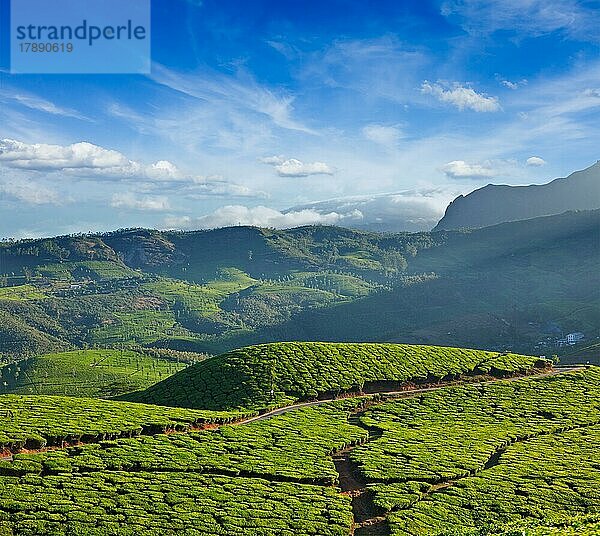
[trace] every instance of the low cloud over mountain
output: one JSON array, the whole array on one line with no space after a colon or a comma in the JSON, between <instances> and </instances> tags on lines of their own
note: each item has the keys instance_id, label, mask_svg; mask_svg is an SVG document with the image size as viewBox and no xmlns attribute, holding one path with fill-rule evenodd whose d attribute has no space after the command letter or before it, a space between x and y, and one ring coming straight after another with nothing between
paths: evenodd
<instances>
[{"instance_id":1,"label":"low cloud over mountain","mask_svg":"<svg viewBox=\"0 0 600 536\"><path fill-rule=\"evenodd\" d=\"M341 224L347 227L377 231L389 231L394 232L431 230L441 218L448 203L455 197L458 192L443 188L431 188L383 194L348 197L334 199L295 206L287 210L283 214L309 210L322 215L334 213L339 214L360 214L360 217L350 218L345 219Z\"/></svg>"}]
</instances>

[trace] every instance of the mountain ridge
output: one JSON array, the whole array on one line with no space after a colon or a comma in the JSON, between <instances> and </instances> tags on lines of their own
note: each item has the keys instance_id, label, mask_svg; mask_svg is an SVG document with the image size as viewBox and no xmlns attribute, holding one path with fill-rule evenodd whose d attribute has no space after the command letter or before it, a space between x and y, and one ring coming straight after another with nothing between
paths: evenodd
<instances>
[{"instance_id":1,"label":"mountain ridge","mask_svg":"<svg viewBox=\"0 0 600 536\"><path fill-rule=\"evenodd\" d=\"M543 216L558 214L572 210L592 210L600 208L600 160L594 164L564 177L555 179L546 184L517 186L489 184L464 196L459 196L449 204L443 217L432 231L453 230L464 228L481 228L505 222L523 220Z\"/></svg>"}]
</instances>

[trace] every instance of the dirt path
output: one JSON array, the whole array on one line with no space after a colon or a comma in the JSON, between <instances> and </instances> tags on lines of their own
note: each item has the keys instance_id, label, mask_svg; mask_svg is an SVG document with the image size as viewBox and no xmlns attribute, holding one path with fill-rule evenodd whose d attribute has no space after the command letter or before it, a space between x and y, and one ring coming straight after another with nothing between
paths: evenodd
<instances>
[{"instance_id":1,"label":"dirt path","mask_svg":"<svg viewBox=\"0 0 600 536\"><path fill-rule=\"evenodd\" d=\"M470 381L461 380L449 382L441 382L427 387L406 389L393 391L383 391L369 394L359 393L348 395L344 398L351 398L373 396L379 396L385 398L402 398L414 396L423 393L435 391L447 387L467 385L480 386L500 381L505 382L519 381L525 379L538 379L565 373L583 370L587 368L585 365L576 365L568 367L553 368L545 372L537 374L527 374L502 378L502 377L481 381ZM260 421L301 408L325 404L341 399L339 398L329 398L325 399L299 403L272 410L262 414L245 419L235 423L237 425Z\"/></svg>"},{"instance_id":2,"label":"dirt path","mask_svg":"<svg viewBox=\"0 0 600 536\"><path fill-rule=\"evenodd\" d=\"M351 531L352 536L389 536L390 530L386 520L386 513L374 503L373 495L367 488L367 482L351 459L350 454L359 445L353 445L333 453L332 457L336 470L339 475L339 486L344 494L351 497L354 522ZM448 385L415 389L410 391L379 393L383 400L373 401L351 413L348 420L349 423L367 430L369 435L366 442L374 441L383 435L380 429L367 427L360 421L360 417L373 406L385 402L385 398L407 398L425 392L435 391ZM499 381L508 382L516 381L528 378L541 378L580 370L586 367L573 366L555 369L536 375L524 376L470 383L470 385L479 386ZM456 479L440 482L432 485L425 495L431 494L454 485ZM487 469L498 463L507 446L505 446L493 453L482 470Z\"/></svg>"},{"instance_id":3,"label":"dirt path","mask_svg":"<svg viewBox=\"0 0 600 536\"><path fill-rule=\"evenodd\" d=\"M374 504L372 493L367 488L367 483L350 458L350 454L357 444L334 452L332 456L335 467L339 475L339 486L343 493L351 498L353 517L353 523L350 535L359 536L388 536L389 528L386 523L385 512ZM380 438L382 433L379 429L365 427L360 421L360 417L373 406L380 404L381 400L374 400L350 414L348 421L349 423L367 430L369 435L367 442Z\"/></svg>"}]
</instances>

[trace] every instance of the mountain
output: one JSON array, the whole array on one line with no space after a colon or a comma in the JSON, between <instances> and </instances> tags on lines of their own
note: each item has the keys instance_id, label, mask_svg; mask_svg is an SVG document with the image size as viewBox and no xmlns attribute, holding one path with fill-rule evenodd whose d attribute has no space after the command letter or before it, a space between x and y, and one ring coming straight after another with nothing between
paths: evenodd
<instances>
[{"instance_id":1,"label":"mountain","mask_svg":"<svg viewBox=\"0 0 600 536\"><path fill-rule=\"evenodd\" d=\"M475 230L431 233L440 240L409 258L405 278L388 291L375 293L352 303L338 304L326 309L304 311L288 322L266 328L258 334L261 340L385 341L418 344L439 344L496 350L508 349L528 353L556 353L555 341L562 334L578 331L585 332L587 346L600 335L600 210L575 212L508 223Z\"/></svg>"},{"instance_id":2,"label":"mountain","mask_svg":"<svg viewBox=\"0 0 600 536\"><path fill-rule=\"evenodd\" d=\"M510 349L523 353L550 353L560 333L583 331L588 342L600 334L600 317L600 210L574 212L507 223L476 230L383 234L334 227L314 226L283 230L237 227L195 232L165 232L141 229L122 230L102 235L81 235L0 243L0 361L87 348L153 348L216 354L251 344L295 340L394 342L458 346L496 350Z\"/></svg>"},{"instance_id":3,"label":"mountain","mask_svg":"<svg viewBox=\"0 0 600 536\"><path fill-rule=\"evenodd\" d=\"M407 267L406 257L434 243L428 233L384 235L333 227L306 227L282 231L244 227L234 227L199 232L164 232L141 229L122 230L102 235L80 235L0 243L0 359L68 350L85 344L100 347L130 344L214 353L230 349L241 339L252 337L257 329L286 322L305 309L320 308L355 300L390 287Z\"/></svg>"},{"instance_id":4,"label":"mountain","mask_svg":"<svg viewBox=\"0 0 600 536\"><path fill-rule=\"evenodd\" d=\"M600 160L587 169L575 172L565 178L558 178L547 184L526 186L488 185L465 196L458 196L447 208L445 214L435 227L434 231L468 228L479 228L506 222L527 219L547 215L558 214L571 210L584 210L600 208Z\"/></svg>"}]
</instances>

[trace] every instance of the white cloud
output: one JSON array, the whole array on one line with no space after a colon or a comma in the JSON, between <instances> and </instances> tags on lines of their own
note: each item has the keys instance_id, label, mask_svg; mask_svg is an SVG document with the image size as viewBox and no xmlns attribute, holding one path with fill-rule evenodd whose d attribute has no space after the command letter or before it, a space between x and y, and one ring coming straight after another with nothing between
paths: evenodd
<instances>
[{"instance_id":1,"label":"white cloud","mask_svg":"<svg viewBox=\"0 0 600 536\"><path fill-rule=\"evenodd\" d=\"M512 81L504 79L500 81L502 85L512 90L516 90L520 87L527 85L528 81L529 80L523 79L519 81Z\"/></svg>"},{"instance_id":2,"label":"white cloud","mask_svg":"<svg viewBox=\"0 0 600 536\"><path fill-rule=\"evenodd\" d=\"M248 187L230 182L219 176L197 176L186 174L170 161L160 160L149 165L129 159L122 153L86 142L81 142L66 146L45 144L28 144L10 139L1 139L0 144L0 167L51 174L60 173L61 179L66 176L90 180L136 181L136 188L142 190L160 189L181 192L191 197L198 196L267 197L263 192L256 192Z\"/></svg>"},{"instance_id":3,"label":"white cloud","mask_svg":"<svg viewBox=\"0 0 600 536\"><path fill-rule=\"evenodd\" d=\"M146 168L146 175L150 178L160 180L168 180L181 178L182 175L178 168L172 163L163 159L152 164Z\"/></svg>"},{"instance_id":4,"label":"white cloud","mask_svg":"<svg viewBox=\"0 0 600 536\"><path fill-rule=\"evenodd\" d=\"M446 207L457 195L464 193L463 188L451 187L425 187L393 193L345 197L316 202L294 207L284 212L296 212L304 210L313 210L321 214L337 213L346 214L356 211L363 215L360 219L344 221L344 226L370 230L399 232L408 231L414 232L432 229L443 215Z\"/></svg>"},{"instance_id":5,"label":"white cloud","mask_svg":"<svg viewBox=\"0 0 600 536\"><path fill-rule=\"evenodd\" d=\"M527 166L538 167L546 165L546 161L540 157L534 156L532 156L526 160L526 164Z\"/></svg>"},{"instance_id":6,"label":"white cloud","mask_svg":"<svg viewBox=\"0 0 600 536\"><path fill-rule=\"evenodd\" d=\"M97 177L99 178L130 179L169 180L183 176L173 163L166 161L160 161L146 166L139 162L131 160L118 151L112 150L87 142L80 142L69 145L39 144L29 144L11 139L0 139L0 165L11 168L43 172L61 172L83 178Z\"/></svg>"},{"instance_id":7,"label":"white cloud","mask_svg":"<svg viewBox=\"0 0 600 536\"><path fill-rule=\"evenodd\" d=\"M29 205L45 205L43 204L57 205L61 204L61 199L57 192L41 184L26 179L13 177L11 178L0 178L0 193Z\"/></svg>"},{"instance_id":8,"label":"white cloud","mask_svg":"<svg viewBox=\"0 0 600 536\"><path fill-rule=\"evenodd\" d=\"M265 206L249 207L238 205L231 205L222 207L207 215L195 218L187 216L181 217L170 217L165 219L165 224L168 228L191 229L204 229L240 225L263 227L288 228L314 224L331 225L340 224L348 220L357 220L363 217L361 212L356 210L344 214L336 212L321 214L315 210L307 209L283 213L279 211Z\"/></svg>"},{"instance_id":9,"label":"white cloud","mask_svg":"<svg viewBox=\"0 0 600 536\"><path fill-rule=\"evenodd\" d=\"M512 82L508 80L503 80L502 79L501 84L510 89L515 90L519 87L518 83Z\"/></svg>"},{"instance_id":10,"label":"white cloud","mask_svg":"<svg viewBox=\"0 0 600 536\"><path fill-rule=\"evenodd\" d=\"M282 156L272 156L258 159L263 163L274 166L279 176L284 177L304 177L321 174L333 175L336 170L326 163L320 162L305 163L294 158L286 159Z\"/></svg>"},{"instance_id":11,"label":"white cloud","mask_svg":"<svg viewBox=\"0 0 600 536\"><path fill-rule=\"evenodd\" d=\"M304 177L319 174L334 175L334 169L324 162L320 162L304 163L296 159L289 159L280 164L275 166L278 174L283 177Z\"/></svg>"},{"instance_id":12,"label":"white cloud","mask_svg":"<svg viewBox=\"0 0 600 536\"><path fill-rule=\"evenodd\" d=\"M387 147L395 147L403 136L401 129L397 126L390 126L375 124L371 124L364 127L362 130L363 136L369 140Z\"/></svg>"},{"instance_id":13,"label":"white cloud","mask_svg":"<svg viewBox=\"0 0 600 536\"><path fill-rule=\"evenodd\" d=\"M450 86L439 84L441 83L431 83L426 80L422 83L421 90L423 93L432 95L442 102L446 102L455 106L460 110L470 109L477 112L495 112L501 109L499 101L497 97L493 97L478 93L471 88L462 86L456 82Z\"/></svg>"},{"instance_id":14,"label":"white cloud","mask_svg":"<svg viewBox=\"0 0 600 536\"><path fill-rule=\"evenodd\" d=\"M494 176L496 172L487 164L470 164L462 160L457 160L446 163L441 169L446 175L448 177L452 179L471 179L476 180L489 178Z\"/></svg>"},{"instance_id":15,"label":"white cloud","mask_svg":"<svg viewBox=\"0 0 600 536\"><path fill-rule=\"evenodd\" d=\"M246 186L230 182L225 180L219 176L212 176L208 177L195 177L192 184L189 188L191 193L190 197L195 198L209 196L238 197L254 197L265 198L269 196L264 192L254 190Z\"/></svg>"},{"instance_id":16,"label":"white cloud","mask_svg":"<svg viewBox=\"0 0 600 536\"><path fill-rule=\"evenodd\" d=\"M134 192L127 192L125 193L115 193L112 198L111 205L112 207L117 208L132 209L144 211L164 211L170 209L168 198L164 196L144 196L138 197Z\"/></svg>"},{"instance_id":17,"label":"white cloud","mask_svg":"<svg viewBox=\"0 0 600 536\"><path fill-rule=\"evenodd\" d=\"M589 88L583 91L583 95L587 97L598 98L600 98L600 89L593 89Z\"/></svg>"},{"instance_id":18,"label":"white cloud","mask_svg":"<svg viewBox=\"0 0 600 536\"><path fill-rule=\"evenodd\" d=\"M280 155L281 156L272 156L259 158L259 162L270 165L279 165L286 161L285 157Z\"/></svg>"},{"instance_id":19,"label":"white cloud","mask_svg":"<svg viewBox=\"0 0 600 536\"><path fill-rule=\"evenodd\" d=\"M90 172L97 170L123 170L132 168L135 164L117 151L109 150L87 142L81 142L66 146L43 144L28 144L12 139L1 139L0 144L0 163L9 167L41 171L48 171L74 169L86 170Z\"/></svg>"}]
</instances>

